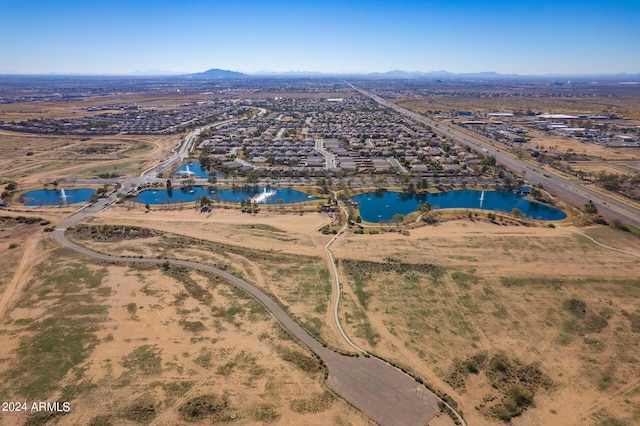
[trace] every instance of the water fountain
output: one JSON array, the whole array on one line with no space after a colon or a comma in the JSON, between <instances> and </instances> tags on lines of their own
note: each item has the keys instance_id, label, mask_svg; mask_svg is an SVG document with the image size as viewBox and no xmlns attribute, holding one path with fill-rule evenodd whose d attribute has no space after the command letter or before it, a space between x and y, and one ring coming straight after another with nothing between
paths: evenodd
<instances>
[{"instance_id":1,"label":"water fountain","mask_svg":"<svg viewBox=\"0 0 640 426\"><path fill-rule=\"evenodd\" d=\"M60 197L62 201L63 204L65 204L67 203L67 199L68 197L65 192L63 188L60 189L61 194Z\"/></svg>"},{"instance_id":2,"label":"water fountain","mask_svg":"<svg viewBox=\"0 0 640 426\"><path fill-rule=\"evenodd\" d=\"M272 196L276 194L275 190L271 191L267 191L267 188L265 187L263 192L258 194L251 198L252 203L266 203L267 199Z\"/></svg>"},{"instance_id":3,"label":"water fountain","mask_svg":"<svg viewBox=\"0 0 640 426\"><path fill-rule=\"evenodd\" d=\"M480 201L480 208L482 208L482 203L483 205L485 191L484 190L481 192Z\"/></svg>"},{"instance_id":4,"label":"water fountain","mask_svg":"<svg viewBox=\"0 0 640 426\"><path fill-rule=\"evenodd\" d=\"M182 170L178 172L182 177L190 177L194 175L195 173L189 169L189 164L186 164L185 166L185 170Z\"/></svg>"}]
</instances>

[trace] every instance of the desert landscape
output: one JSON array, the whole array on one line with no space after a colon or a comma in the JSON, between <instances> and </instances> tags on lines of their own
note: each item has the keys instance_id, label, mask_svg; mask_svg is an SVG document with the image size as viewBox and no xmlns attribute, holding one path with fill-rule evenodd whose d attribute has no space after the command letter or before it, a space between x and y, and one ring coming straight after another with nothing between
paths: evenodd
<instances>
[{"instance_id":1,"label":"desert landscape","mask_svg":"<svg viewBox=\"0 0 640 426\"><path fill-rule=\"evenodd\" d=\"M514 424L576 423L601 424L637 421L639 373L635 356L638 350L638 277L640 242L634 235L604 227L577 228L569 223L552 228L497 225L484 220L456 220L412 230L409 237L397 233L341 235L332 246L343 286L340 317L346 332L359 346L400 366L451 396L469 424L489 424L492 412L505 416L511 399L526 401L526 411L511 420ZM308 349L291 340L259 303L217 278L189 270L101 263L72 255L49 240L39 221L30 225L5 217L2 225L8 252L7 269L16 279L2 283L6 297L2 302L5 330L2 345L15 355L3 358L3 388L14 390L2 397L52 395L71 402L76 409L54 421L66 424L171 424L211 419L242 424L262 422L325 424L328 415L334 424L366 424L368 419L323 387L323 367ZM207 215L193 209L163 212L112 208L67 231L71 239L98 252L118 255L190 259L225 268L269 292L311 332L336 350L351 351L337 332L330 313L332 287L324 246L330 238L319 232L327 218L317 213L298 215L249 215L218 209ZM452 419L441 415L429 424L449 424ZM597 245L588 236L607 246L623 249L626 254ZM52 363L44 372L28 366ZM37 350L55 344L43 355ZM16 420L4 414L5 425Z\"/></svg>"}]
</instances>

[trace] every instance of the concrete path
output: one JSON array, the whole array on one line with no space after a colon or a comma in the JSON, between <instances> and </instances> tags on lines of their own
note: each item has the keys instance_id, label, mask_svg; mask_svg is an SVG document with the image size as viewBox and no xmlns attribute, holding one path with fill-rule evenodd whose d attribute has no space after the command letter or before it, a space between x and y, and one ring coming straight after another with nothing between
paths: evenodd
<instances>
[{"instance_id":1,"label":"concrete path","mask_svg":"<svg viewBox=\"0 0 640 426\"><path fill-rule=\"evenodd\" d=\"M79 253L96 259L111 262L119 262L161 264L167 261L172 264L193 268L215 274L251 294L263 304L289 332L316 353L328 366L329 373L327 384L332 390L373 419L382 426L403 425L426 425L438 412L436 396L403 372L374 357L351 357L338 354L324 347L293 320L289 316L279 305L258 288L247 282L222 270L202 263L180 260L149 258L132 258L106 255L92 251L69 241L64 234L65 230L83 220L88 214L81 212L61 222L53 233L53 237L58 243Z\"/></svg>"}]
</instances>

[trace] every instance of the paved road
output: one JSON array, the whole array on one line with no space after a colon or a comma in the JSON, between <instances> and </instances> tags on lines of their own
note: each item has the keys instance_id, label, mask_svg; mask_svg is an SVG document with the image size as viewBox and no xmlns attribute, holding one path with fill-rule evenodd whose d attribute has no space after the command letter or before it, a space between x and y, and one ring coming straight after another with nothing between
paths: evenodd
<instances>
[{"instance_id":1,"label":"paved road","mask_svg":"<svg viewBox=\"0 0 640 426\"><path fill-rule=\"evenodd\" d=\"M279 305L258 288L239 278L215 267L191 261L150 258L131 258L107 255L95 252L71 242L65 237L65 230L86 218L89 214L80 212L60 223L53 233L53 237L58 243L79 253L102 261L117 262L161 264L167 261L174 265L178 265L213 273L251 294L267 307L276 318L294 336L322 358L329 370L327 385L339 395L383 426L408 425L426 425L438 412L437 399L430 391L399 370L374 357L351 357L338 354L324 347L293 320L289 316Z\"/></svg>"},{"instance_id":2,"label":"paved road","mask_svg":"<svg viewBox=\"0 0 640 426\"><path fill-rule=\"evenodd\" d=\"M405 167L399 163L397 159L393 157L388 157L387 160L391 165L391 166L395 168L401 173L407 173L407 171Z\"/></svg>"},{"instance_id":3,"label":"paved road","mask_svg":"<svg viewBox=\"0 0 640 426\"><path fill-rule=\"evenodd\" d=\"M542 184L544 188L577 207L581 207L590 200L595 203L600 213L610 219L616 219L634 226L640 228L640 211L630 203L624 202L612 196L595 191L576 181L567 178L551 169L546 169L532 162L526 161L502 149L496 148L491 141L479 135L470 135L458 129L427 118L419 114L394 104L378 96L347 83L353 89L381 104L415 121L430 126L433 132L451 139L460 144L469 146L477 150L479 149L495 157L497 162L518 174L526 173L526 179L532 184Z\"/></svg>"},{"instance_id":4,"label":"paved road","mask_svg":"<svg viewBox=\"0 0 640 426\"><path fill-rule=\"evenodd\" d=\"M319 153L325 158L325 170L332 170L336 168L335 159L333 155L328 151L324 148L324 143L322 139L316 139L314 149Z\"/></svg>"}]
</instances>

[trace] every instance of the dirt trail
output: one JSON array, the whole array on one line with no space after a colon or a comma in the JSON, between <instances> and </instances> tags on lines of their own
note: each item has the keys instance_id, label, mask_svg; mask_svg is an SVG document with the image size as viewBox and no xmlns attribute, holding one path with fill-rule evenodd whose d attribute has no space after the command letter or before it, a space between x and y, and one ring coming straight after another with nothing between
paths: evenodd
<instances>
[{"instance_id":1,"label":"dirt trail","mask_svg":"<svg viewBox=\"0 0 640 426\"><path fill-rule=\"evenodd\" d=\"M24 252L21 260L14 274L14 277L5 290L0 301L0 319L6 318L11 310L12 305L19 297L28 280L30 270L37 262L41 257L41 253L37 252L36 248L41 239L41 236L33 236L25 241Z\"/></svg>"}]
</instances>

